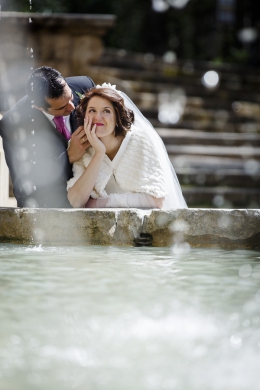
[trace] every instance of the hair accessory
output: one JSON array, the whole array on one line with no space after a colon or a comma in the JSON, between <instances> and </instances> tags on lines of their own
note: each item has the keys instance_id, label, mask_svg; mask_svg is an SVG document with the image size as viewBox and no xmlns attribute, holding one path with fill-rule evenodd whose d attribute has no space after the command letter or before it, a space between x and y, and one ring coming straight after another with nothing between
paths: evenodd
<instances>
[{"instance_id":1,"label":"hair accessory","mask_svg":"<svg viewBox=\"0 0 260 390\"><path fill-rule=\"evenodd\" d=\"M116 85L112 85L109 83L104 83L101 85L96 85L95 88L110 88L116 90Z\"/></svg>"}]
</instances>

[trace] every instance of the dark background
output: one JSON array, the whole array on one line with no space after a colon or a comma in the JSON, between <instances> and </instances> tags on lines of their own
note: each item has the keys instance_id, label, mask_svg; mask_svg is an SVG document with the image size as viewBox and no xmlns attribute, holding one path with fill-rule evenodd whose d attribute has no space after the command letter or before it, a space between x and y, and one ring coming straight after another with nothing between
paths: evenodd
<instances>
[{"instance_id":1,"label":"dark background","mask_svg":"<svg viewBox=\"0 0 260 390\"><path fill-rule=\"evenodd\" d=\"M164 12L155 12L152 7L152 0L61 0L2 0L2 11L53 12L103 14L114 14L118 17L115 27L105 38L105 43L107 47L119 48L135 52L150 53L161 55L168 51L175 51L177 58L186 59L243 64L256 66L260 64L260 45L259 41L260 29L260 0L189 0L186 6L181 9L171 6ZM244 28L253 28L256 36L252 42L241 42L238 37L239 31Z\"/></svg>"}]
</instances>

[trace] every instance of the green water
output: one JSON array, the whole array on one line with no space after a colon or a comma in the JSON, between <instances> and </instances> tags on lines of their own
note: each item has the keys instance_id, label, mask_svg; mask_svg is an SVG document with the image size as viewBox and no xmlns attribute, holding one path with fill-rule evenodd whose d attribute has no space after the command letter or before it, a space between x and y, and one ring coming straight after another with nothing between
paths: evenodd
<instances>
[{"instance_id":1,"label":"green water","mask_svg":"<svg viewBox=\"0 0 260 390\"><path fill-rule=\"evenodd\" d=\"M15 246L1 244L0 252L0 390L64 390L69 389L104 390L260 390L260 253L251 251L192 250L176 254L169 248L152 248L78 247L62 248Z\"/></svg>"}]
</instances>

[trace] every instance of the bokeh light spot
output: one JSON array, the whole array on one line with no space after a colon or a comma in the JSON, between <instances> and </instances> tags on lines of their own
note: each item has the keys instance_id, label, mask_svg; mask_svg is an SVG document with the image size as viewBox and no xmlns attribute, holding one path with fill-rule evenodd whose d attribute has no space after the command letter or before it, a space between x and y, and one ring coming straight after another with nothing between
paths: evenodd
<instances>
[{"instance_id":1,"label":"bokeh light spot","mask_svg":"<svg viewBox=\"0 0 260 390\"><path fill-rule=\"evenodd\" d=\"M202 80L202 84L207 88L214 88L218 85L219 81L219 76L217 72L215 71L208 71L203 75Z\"/></svg>"}]
</instances>

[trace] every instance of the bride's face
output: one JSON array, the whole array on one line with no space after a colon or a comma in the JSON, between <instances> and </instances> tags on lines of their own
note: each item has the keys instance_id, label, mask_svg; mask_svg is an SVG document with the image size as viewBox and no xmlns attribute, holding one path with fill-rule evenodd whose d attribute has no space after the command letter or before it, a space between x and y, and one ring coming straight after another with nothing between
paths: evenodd
<instances>
[{"instance_id":1,"label":"bride's face","mask_svg":"<svg viewBox=\"0 0 260 390\"><path fill-rule=\"evenodd\" d=\"M114 133L116 122L116 115L115 110L112 104L109 100L102 98L98 96L93 96L89 101L86 112L87 116L92 119L92 125L96 124L96 135L100 138L105 137Z\"/></svg>"}]
</instances>

